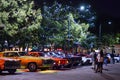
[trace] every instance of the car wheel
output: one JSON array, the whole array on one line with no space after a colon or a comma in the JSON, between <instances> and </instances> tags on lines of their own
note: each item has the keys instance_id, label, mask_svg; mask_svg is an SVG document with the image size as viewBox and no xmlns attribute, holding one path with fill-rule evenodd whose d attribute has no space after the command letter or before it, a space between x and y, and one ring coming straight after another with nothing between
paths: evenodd
<instances>
[{"instance_id":1,"label":"car wheel","mask_svg":"<svg viewBox=\"0 0 120 80\"><path fill-rule=\"evenodd\" d=\"M57 69L57 66L53 66L52 69L55 70Z\"/></svg>"},{"instance_id":2,"label":"car wheel","mask_svg":"<svg viewBox=\"0 0 120 80\"><path fill-rule=\"evenodd\" d=\"M0 70L0 75L2 72L2 70Z\"/></svg>"},{"instance_id":3,"label":"car wheel","mask_svg":"<svg viewBox=\"0 0 120 80\"><path fill-rule=\"evenodd\" d=\"M8 71L10 74L14 74L16 71L16 69L10 69L12 70L8 70Z\"/></svg>"},{"instance_id":4,"label":"car wheel","mask_svg":"<svg viewBox=\"0 0 120 80\"><path fill-rule=\"evenodd\" d=\"M35 72L37 70L37 66L36 63L29 63L28 66L29 71L31 72Z\"/></svg>"},{"instance_id":5,"label":"car wheel","mask_svg":"<svg viewBox=\"0 0 120 80\"><path fill-rule=\"evenodd\" d=\"M79 65L82 66L83 66L83 61L80 61Z\"/></svg>"},{"instance_id":6,"label":"car wheel","mask_svg":"<svg viewBox=\"0 0 120 80\"><path fill-rule=\"evenodd\" d=\"M115 61L115 63L118 63L119 62L116 58Z\"/></svg>"},{"instance_id":7,"label":"car wheel","mask_svg":"<svg viewBox=\"0 0 120 80\"><path fill-rule=\"evenodd\" d=\"M60 69L60 66L53 66L52 68L53 70L57 70Z\"/></svg>"}]
</instances>

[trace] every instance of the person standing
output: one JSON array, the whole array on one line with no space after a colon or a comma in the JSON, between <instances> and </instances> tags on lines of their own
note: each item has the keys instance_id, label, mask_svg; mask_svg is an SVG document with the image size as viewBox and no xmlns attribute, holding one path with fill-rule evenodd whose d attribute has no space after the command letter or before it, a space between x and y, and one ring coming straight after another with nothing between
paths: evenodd
<instances>
[{"instance_id":1,"label":"person standing","mask_svg":"<svg viewBox=\"0 0 120 80\"><path fill-rule=\"evenodd\" d=\"M113 52L112 51L111 57L111 61L114 65L115 62L114 57L115 57Z\"/></svg>"},{"instance_id":2,"label":"person standing","mask_svg":"<svg viewBox=\"0 0 120 80\"><path fill-rule=\"evenodd\" d=\"M107 52L106 54L105 52L104 57L104 63L107 67L108 61Z\"/></svg>"},{"instance_id":3,"label":"person standing","mask_svg":"<svg viewBox=\"0 0 120 80\"><path fill-rule=\"evenodd\" d=\"M94 70L96 70L96 66L97 62L96 60L97 56L97 52L96 54L95 50L92 50L90 54L92 58L92 65Z\"/></svg>"},{"instance_id":4,"label":"person standing","mask_svg":"<svg viewBox=\"0 0 120 80\"><path fill-rule=\"evenodd\" d=\"M99 71L101 73L102 73L103 65L104 58L103 54L103 50L100 50L100 51L97 56L97 62L98 60L97 65L96 73L97 72Z\"/></svg>"}]
</instances>

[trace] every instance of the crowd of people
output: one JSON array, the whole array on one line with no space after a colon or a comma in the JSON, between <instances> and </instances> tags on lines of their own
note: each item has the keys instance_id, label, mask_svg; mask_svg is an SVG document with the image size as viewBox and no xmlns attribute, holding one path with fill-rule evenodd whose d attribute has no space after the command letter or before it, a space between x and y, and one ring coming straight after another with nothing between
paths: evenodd
<instances>
[{"instance_id":1,"label":"crowd of people","mask_svg":"<svg viewBox=\"0 0 120 80\"><path fill-rule=\"evenodd\" d=\"M115 62L115 58L114 60L115 55L113 51L110 55L111 59L109 61L107 54L103 52L102 48L101 50L96 50L98 51L92 50L91 52L93 64L92 63L93 67L93 68L96 74L98 72L102 73L103 68L103 64L105 64L107 67L108 62L114 64Z\"/></svg>"}]
</instances>

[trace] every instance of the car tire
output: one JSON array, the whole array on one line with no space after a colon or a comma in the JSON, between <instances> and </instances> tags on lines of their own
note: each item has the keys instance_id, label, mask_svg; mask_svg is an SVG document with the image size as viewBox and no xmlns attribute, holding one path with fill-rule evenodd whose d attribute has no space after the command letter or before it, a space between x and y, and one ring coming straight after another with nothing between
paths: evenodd
<instances>
[{"instance_id":1,"label":"car tire","mask_svg":"<svg viewBox=\"0 0 120 80\"><path fill-rule=\"evenodd\" d=\"M115 63L118 63L119 62L116 58L115 61Z\"/></svg>"},{"instance_id":2,"label":"car tire","mask_svg":"<svg viewBox=\"0 0 120 80\"><path fill-rule=\"evenodd\" d=\"M83 63L83 61L80 61L79 65L81 66L85 65Z\"/></svg>"},{"instance_id":3,"label":"car tire","mask_svg":"<svg viewBox=\"0 0 120 80\"><path fill-rule=\"evenodd\" d=\"M53 66L52 69L55 70L59 70L60 68L60 66Z\"/></svg>"},{"instance_id":4,"label":"car tire","mask_svg":"<svg viewBox=\"0 0 120 80\"><path fill-rule=\"evenodd\" d=\"M0 70L0 75L2 72L2 70Z\"/></svg>"},{"instance_id":5,"label":"car tire","mask_svg":"<svg viewBox=\"0 0 120 80\"><path fill-rule=\"evenodd\" d=\"M37 70L37 66L36 63L29 63L28 66L29 71L31 72L35 72Z\"/></svg>"},{"instance_id":6,"label":"car tire","mask_svg":"<svg viewBox=\"0 0 120 80\"><path fill-rule=\"evenodd\" d=\"M8 71L10 74L14 74L16 71L16 69L10 69L12 70L8 70Z\"/></svg>"}]
</instances>

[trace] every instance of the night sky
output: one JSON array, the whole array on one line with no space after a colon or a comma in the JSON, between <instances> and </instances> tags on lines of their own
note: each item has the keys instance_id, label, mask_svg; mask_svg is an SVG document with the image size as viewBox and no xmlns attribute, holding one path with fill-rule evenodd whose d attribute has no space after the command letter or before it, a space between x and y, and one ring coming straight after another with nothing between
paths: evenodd
<instances>
[{"instance_id":1,"label":"night sky","mask_svg":"<svg viewBox=\"0 0 120 80\"><path fill-rule=\"evenodd\" d=\"M90 29L92 31L90 32L97 33L98 33L99 26L101 23L102 28L102 32L105 33L115 33L120 32L120 28L119 30L120 26L120 0L57 0L58 2L63 4L68 5L75 7L79 7L81 5L79 4L85 3L90 4L92 8L96 13L97 17L96 23L94 24L96 24L94 28ZM35 0L39 2L38 4L40 4L40 1L46 1L48 5L49 4L51 4L56 0ZM113 22L110 24L108 24L108 22Z\"/></svg>"},{"instance_id":2,"label":"night sky","mask_svg":"<svg viewBox=\"0 0 120 80\"><path fill-rule=\"evenodd\" d=\"M101 14L105 14L111 16L115 18L120 18L120 1L118 0L93 0L95 3L93 5L96 9L97 12Z\"/></svg>"},{"instance_id":3,"label":"night sky","mask_svg":"<svg viewBox=\"0 0 120 80\"><path fill-rule=\"evenodd\" d=\"M72 1L73 6L80 5L82 3L87 3L91 5L93 10L96 12L97 17L96 24L95 28L92 29L92 32L97 33L98 33L99 29L99 25L101 24L102 28L102 33L111 33L109 34L120 32L120 0L70 0L68 1ZM112 22L111 24L107 24L110 22Z\"/></svg>"},{"instance_id":4,"label":"night sky","mask_svg":"<svg viewBox=\"0 0 120 80\"><path fill-rule=\"evenodd\" d=\"M102 25L102 29L103 33L115 33L120 32L120 3L119 5L120 1L118 0L90 0L88 1L92 1L91 4L97 13L97 18L98 16L96 26L99 26L100 22ZM108 24L108 22L113 22L110 24Z\"/></svg>"}]
</instances>

